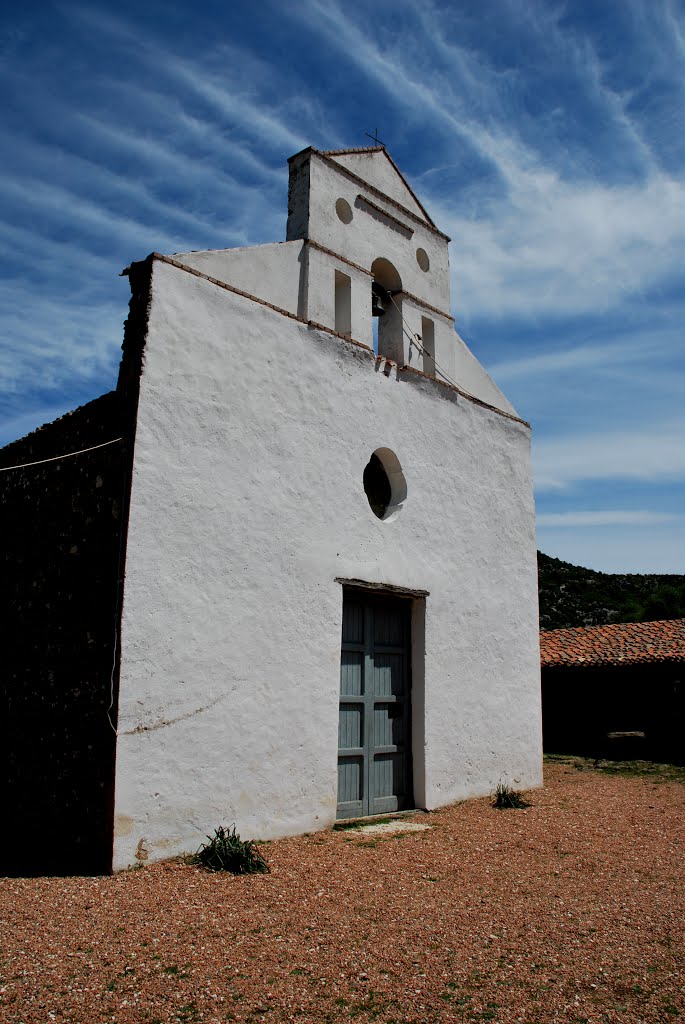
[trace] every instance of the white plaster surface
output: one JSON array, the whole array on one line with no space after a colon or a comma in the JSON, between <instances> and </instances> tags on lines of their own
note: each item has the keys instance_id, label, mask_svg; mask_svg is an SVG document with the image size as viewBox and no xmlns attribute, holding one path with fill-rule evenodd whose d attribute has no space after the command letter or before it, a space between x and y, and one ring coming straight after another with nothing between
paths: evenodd
<instances>
[{"instance_id":1,"label":"white plaster surface","mask_svg":"<svg viewBox=\"0 0 685 1024\"><path fill-rule=\"evenodd\" d=\"M302 304L304 245L300 240L224 250L212 250L173 254L174 259L201 272L297 315L303 315Z\"/></svg>"},{"instance_id":2,"label":"white plaster surface","mask_svg":"<svg viewBox=\"0 0 685 1024\"><path fill-rule=\"evenodd\" d=\"M406 208L422 219L426 220L424 212L385 154L381 153L339 153L332 157L335 162L345 167Z\"/></svg>"},{"instance_id":3,"label":"white plaster surface","mask_svg":"<svg viewBox=\"0 0 685 1024\"><path fill-rule=\"evenodd\" d=\"M523 789L541 784L541 753L536 563L528 428L460 398L431 381L377 372L372 355L159 261L153 271L151 309L138 416L121 639L121 677L115 811L115 869L136 863L136 850L147 849L150 861L193 849L219 824L235 823L243 837L268 838L330 826L335 817L342 590L335 577L354 578L431 591L425 602L425 681L413 696L415 795L427 809L492 791L502 778ZM370 453L381 446L396 452L408 485L407 499L394 522L382 522L371 512L361 478ZM423 658L415 622L414 664Z\"/></svg>"},{"instance_id":4,"label":"white plaster surface","mask_svg":"<svg viewBox=\"0 0 685 1024\"><path fill-rule=\"evenodd\" d=\"M151 305L138 412L122 623L120 694L115 803L115 868L193 850L217 825L234 823L245 838L268 838L326 827L335 820L339 676L342 605L341 577L431 592L412 609L412 735L415 802L428 809L493 791L501 779L523 789L542 783L536 564L528 427L464 399L429 379L395 372L361 349L158 260L153 267ZM310 321L335 326L335 270L350 276L352 337L371 345L370 276L301 240L307 236L369 271L377 256L391 260L406 290L441 309L450 309L447 245L429 226L411 219L412 240L354 204L361 187L311 152L291 163L288 242L243 249L180 254L177 261ZM399 299L408 331L420 333L422 314L434 319L437 361L463 389L507 412L512 408L446 320L407 296ZM362 473L372 452L383 447L396 453L407 488L406 501L386 522L373 515L363 490ZM347 163L393 195L407 191L383 154ZM334 212L339 196L350 202L354 219L345 226ZM422 368L419 351L404 343L404 362ZM430 272L421 271L414 256L419 245L430 255Z\"/></svg>"},{"instance_id":5,"label":"white plaster surface","mask_svg":"<svg viewBox=\"0 0 685 1024\"><path fill-rule=\"evenodd\" d=\"M335 328L335 270L341 271L351 278L351 336L369 346L373 345L368 271L379 256L390 260L398 272L404 290L447 314L443 317L410 298L395 297L405 322L406 331L399 330L399 351L385 352L397 361L422 369L420 348L410 345L409 337L421 333L421 316L429 316L435 323L435 359L441 375L474 396L507 412L516 411L455 331L450 318L450 285L447 241L426 225L404 218L415 232L410 240L354 205L361 188L313 152L295 159L290 171L297 186L291 189L290 241L250 247L175 254L174 259L308 320ZM342 155L333 161L346 165L400 201L412 197L384 153ZM314 247L303 247L302 241L291 237L293 223L301 234L364 268L360 270ZM344 225L335 212L336 200L345 197L353 210L352 222ZM402 213L370 191L367 197L401 220ZM430 270L424 273L415 259L418 246L429 254Z\"/></svg>"},{"instance_id":6,"label":"white plaster surface","mask_svg":"<svg viewBox=\"0 0 685 1024\"><path fill-rule=\"evenodd\" d=\"M292 239L292 225L296 224L303 236L314 240L369 270L377 257L385 257L392 262L400 274L403 288L449 314L450 307L450 285L447 241L426 224L406 217L393 205L350 179L333 165L314 154L307 154L291 164L291 173L299 171L301 161L309 161L309 176L302 175L303 183L309 182L309 190L303 186L290 198L297 201L297 210L291 213L288 237ZM413 230L412 238L408 238L355 205L359 194ZM334 211L337 198L345 198L353 210L353 218L350 224L343 223ZM417 262L415 250L421 246L430 258L430 270L424 274ZM374 158L392 169L383 154L376 154Z\"/></svg>"}]
</instances>

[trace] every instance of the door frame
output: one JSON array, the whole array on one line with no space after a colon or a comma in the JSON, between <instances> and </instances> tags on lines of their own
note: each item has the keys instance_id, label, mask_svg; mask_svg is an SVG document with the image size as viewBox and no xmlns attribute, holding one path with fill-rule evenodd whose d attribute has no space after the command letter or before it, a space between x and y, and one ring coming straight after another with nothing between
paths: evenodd
<instances>
[{"instance_id":1,"label":"door frame","mask_svg":"<svg viewBox=\"0 0 685 1024\"><path fill-rule=\"evenodd\" d=\"M342 820L396 813L416 808L417 782L419 790L423 791L423 765L420 771L420 779L415 778L413 751L417 739L421 740L424 732L423 711L423 685L419 696L415 691L417 667L423 684L423 671L425 601L428 591L414 590L353 579L336 578L343 586L341 612L347 600L357 595L367 608L377 602L379 606L386 602L406 604L405 682L404 695L405 736L404 741L404 788L405 796L401 807L385 810L372 810L369 803L365 809L363 798L359 801L349 801L347 809L341 810L336 794L336 819ZM363 751L364 770L368 772L372 759L367 756L368 746L368 731L374 724L367 718L364 727L365 733ZM420 696L416 710L420 710L420 722L415 721L415 699ZM341 749L336 742L337 764L341 755ZM338 699L338 726L340 721L340 707L343 702ZM367 801L369 779L365 779ZM420 641L420 650L415 649L415 641ZM341 661L343 647L341 643Z\"/></svg>"}]
</instances>

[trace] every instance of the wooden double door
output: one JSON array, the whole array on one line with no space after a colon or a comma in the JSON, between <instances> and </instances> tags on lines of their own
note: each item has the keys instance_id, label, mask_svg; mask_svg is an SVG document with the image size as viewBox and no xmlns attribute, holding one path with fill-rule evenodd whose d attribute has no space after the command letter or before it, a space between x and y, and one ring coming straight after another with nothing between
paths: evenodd
<instances>
[{"instance_id":1,"label":"wooden double door","mask_svg":"<svg viewBox=\"0 0 685 1024\"><path fill-rule=\"evenodd\" d=\"M411 600L344 588L340 689L338 756L338 819L392 812L413 806L411 761L410 652Z\"/></svg>"}]
</instances>

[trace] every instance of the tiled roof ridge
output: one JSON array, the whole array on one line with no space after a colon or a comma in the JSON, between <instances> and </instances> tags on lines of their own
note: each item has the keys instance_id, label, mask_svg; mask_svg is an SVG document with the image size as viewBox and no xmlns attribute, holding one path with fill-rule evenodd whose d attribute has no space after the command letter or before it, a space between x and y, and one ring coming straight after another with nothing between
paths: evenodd
<instances>
[{"instance_id":1,"label":"tiled roof ridge","mask_svg":"<svg viewBox=\"0 0 685 1024\"><path fill-rule=\"evenodd\" d=\"M633 623L615 623L598 626L576 627L545 631L540 634L541 661L543 668L558 665L619 665L662 662L685 661L685 618Z\"/></svg>"},{"instance_id":2,"label":"tiled roof ridge","mask_svg":"<svg viewBox=\"0 0 685 1024\"><path fill-rule=\"evenodd\" d=\"M331 157L351 154L380 152L385 150L385 146L378 146L349 148L334 150L318 150L319 154Z\"/></svg>"}]
</instances>

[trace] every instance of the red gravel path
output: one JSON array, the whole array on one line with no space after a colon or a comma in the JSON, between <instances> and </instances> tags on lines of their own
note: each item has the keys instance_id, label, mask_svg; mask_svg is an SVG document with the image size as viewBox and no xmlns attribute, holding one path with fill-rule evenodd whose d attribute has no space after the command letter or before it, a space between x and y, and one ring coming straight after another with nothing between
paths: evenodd
<instances>
[{"instance_id":1,"label":"red gravel path","mask_svg":"<svg viewBox=\"0 0 685 1024\"><path fill-rule=\"evenodd\" d=\"M113 1021L117 1024L240 1021L353 1022L422 1022L443 1021L542 1024L650 1024L658 1021L685 1022L685 786L676 782L657 784L645 778L611 777L558 764L548 766L546 788L531 795L534 806L524 811L496 811L484 800L468 802L417 819L435 826L429 831L365 838L357 832L327 832L264 845L272 874L244 878L210 875L176 861L106 878L0 880L3 952L0 961L0 1019L4 1024Z\"/></svg>"}]
</instances>

